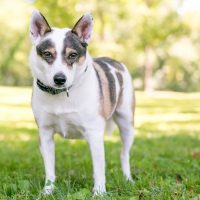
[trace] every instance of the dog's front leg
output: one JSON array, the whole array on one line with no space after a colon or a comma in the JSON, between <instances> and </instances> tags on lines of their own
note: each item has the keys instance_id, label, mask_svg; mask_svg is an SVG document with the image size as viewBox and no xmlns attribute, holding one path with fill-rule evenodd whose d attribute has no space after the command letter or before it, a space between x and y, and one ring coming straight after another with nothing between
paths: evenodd
<instances>
[{"instance_id":1,"label":"dog's front leg","mask_svg":"<svg viewBox=\"0 0 200 200\"><path fill-rule=\"evenodd\" d=\"M44 129L40 129L40 148L44 163L45 167L45 181L44 194L47 195L51 194L52 193L54 188L55 174L55 163L54 140L53 136L54 134L52 130Z\"/></svg>"},{"instance_id":2,"label":"dog's front leg","mask_svg":"<svg viewBox=\"0 0 200 200\"><path fill-rule=\"evenodd\" d=\"M94 195L101 195L105 193L106 192L105 183L105 162L104 147L103 136L103 132L101 133L97 133L93 132L95 133L90 133L90 135L88 137L88 141L90 148L92 158L93 168L94 186L93 191Z\"/></svg>"}]
</instances>

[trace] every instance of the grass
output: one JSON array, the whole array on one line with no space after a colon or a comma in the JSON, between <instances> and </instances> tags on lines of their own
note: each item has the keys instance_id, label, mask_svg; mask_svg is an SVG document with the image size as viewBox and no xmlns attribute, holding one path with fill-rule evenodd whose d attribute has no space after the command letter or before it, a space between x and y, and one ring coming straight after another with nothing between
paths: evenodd
<instances>
[{"instance_id":1,"label":"grass","mask_svg":"<svg viewBox=\"0 0 200 200\"><path fill-rule=\"evenodd\" d=\"M131 154L131 170L135 181L134 185L125 181L120 168L119 155L121 145L117 129L111 137L105 137L107 192L107 196L93 199L119 199L125 200L150 199L155 200L186 199L191 199L196 200L200 199L200 94L190 94L167 92L157 92L152 96L147 96L143 93L137 91L136 96L137 101L136 108L136 135L134 144ZM0 159L0 199L4 200L14 199L18 200L33 199L43 199L58 200L92 199L91 189L93 184L92 175L92 169L89 149L87 144L83 141L79 140L65 140L56 135L56 172L57 176L56 189L53 195L48 197L42 197L41 194L44 182L44 173L42 160L38 146L38 134L30 106L31 92L31 88L22 88L0 87Z\"/></svg>"}]
</instances>

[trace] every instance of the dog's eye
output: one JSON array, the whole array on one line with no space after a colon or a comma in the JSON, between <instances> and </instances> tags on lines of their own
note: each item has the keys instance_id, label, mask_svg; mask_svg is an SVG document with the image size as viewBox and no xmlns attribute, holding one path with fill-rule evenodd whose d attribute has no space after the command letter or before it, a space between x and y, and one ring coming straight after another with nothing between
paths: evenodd
<instances>
[{"instance_id":1,"label":"dog's eye","mask_svg":"<svg viewBox=\"0 0 200 200\"><path fill-rule=\"evenodd\" d=\"M70 55L69 53L68 59L75 59L77 57L77 53L71 53Z\"/></svg>"},{"instance_id":2,"label":"dog's eye","mask_svg":"<svg viewBox=\"0 0 200 200\"><path fill-rule=\"evenodd\" d=\"M46 52L43 52L42 56L43 54L43 57L48 58L52 58L54 56L48 51L44 51Z\"/></svg>"}]
</instances>

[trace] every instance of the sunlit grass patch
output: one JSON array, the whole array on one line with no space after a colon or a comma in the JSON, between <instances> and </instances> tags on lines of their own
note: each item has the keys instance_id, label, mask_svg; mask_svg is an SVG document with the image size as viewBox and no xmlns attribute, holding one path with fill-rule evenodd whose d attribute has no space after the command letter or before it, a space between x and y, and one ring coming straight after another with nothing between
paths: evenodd
<instances>
[{"instance_id":1,"label":"sunlit grass patch","mask_svg":"<svg viewBox=\"0 0 200 200\"><path fill-rule=\"evenodd\" d=\"M102 199L120 199L124 200L137 199L153 199L157 200L164 199L190 199L198 197L200 193L200 181L199 177L200 159L200 106L199 102L200 98L200 94L189 94L169 92L157 92L152 96L147 96L141 92L136 92L136 114L135 118L136 134L135 142L131 152L131 160L132 174L135 181L134 185L126 182L121 172L119 156L121 144L117 128L113 135L105 137L106 166L107 188L108 194ZM38 133L30 106L31 92L31 88L22 88L0 87L0 153L1 157L0 162L0 199L36 199L40 196L44 182L44 175L43 162L39 150ZM63 140L58 134L55 138L56 142L56 171L57 177L55 193L51 196L43 199L92 199L92 195L91 190L93 182L92 177L92 167L89 148L86 142L81 140Z\"/></svg>"},{"instance_id":2,"label":"sunlit grass patch","mask_svg":"<svg viewBox=\"0 0 200 200\"><path fill-rule=\"evenodd\" d=\"M145 134L148 133L153 136L158 137L161 135L171 135L182 134L193 135L197 136L200 129L200 103L199 105L200 93L193 93L189 94L170 92L156 92L151 96L147 96L143 93L138 92L137 95L137 99L136 116L135 120L137 129L141 130ZM140 135L143 137L144 134Z\"/></svg>"}]
</instances>

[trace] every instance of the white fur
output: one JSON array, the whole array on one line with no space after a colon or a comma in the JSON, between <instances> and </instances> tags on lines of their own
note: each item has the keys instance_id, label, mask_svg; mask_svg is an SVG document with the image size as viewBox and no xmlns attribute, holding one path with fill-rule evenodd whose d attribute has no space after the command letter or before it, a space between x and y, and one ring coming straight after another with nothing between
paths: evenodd
<instances>
[{"instance_id":1,"label":"white fur","mask_svg":"<svg viewBox=\"0 0 200 200\"><path fill-rule=\"evenodd\" d=\"M94 185L94 194L102 194L106 191L105 184L105 165L104 152L103 135L106 122L100 113L99 107L100 107L99 87L97 78L92 63L92 59L88 53L87 54L85 63L81 66L74 66L72 71L62 64L61 52L63 48L63 42L67 29L60 29L54 28L54 32L45 37L46 38L50 37L56 45L57 56L56 60L51 67L37 55L35 47L43 38L36 38L34 41L30 56L30 60L31 68L34 80L33 85L32 106L33 112L39 128L40 144L41 152L44 160L46 179L44 190L45 194L51 194L54 188L55 174L55 163L54 142L53 137L55 133L59 133L66 138L84 138L89 144L91 152L93 165ZM123 104L117 109L113 116L115 122L119 125L123 146L121 156L123 174L131 181L129 158L129 152L133 141L134 131L131 124L133 118L131 109L132 99L131 95L132 91L131 80L127 70L124 75L126 81L124 87ZM64 91L56 95L52 95L42 91L37 87L36 80L38 79L47 85L54 87L53 76L60 71L65 74L67 78L66 87L73 85L69 92L69 98ZM85 69L88 65L88 69L85 73Z\"/></svg>"}]
</instances>

